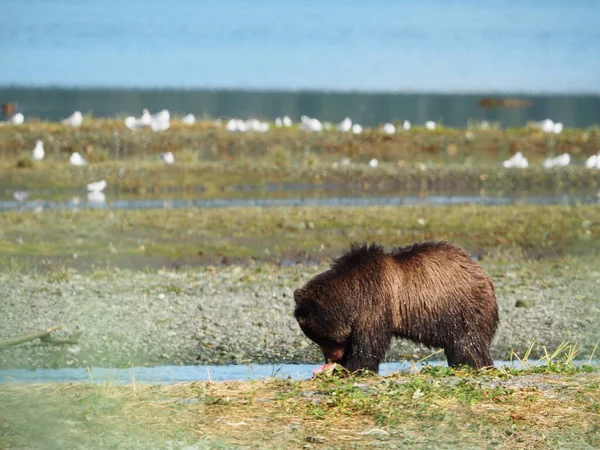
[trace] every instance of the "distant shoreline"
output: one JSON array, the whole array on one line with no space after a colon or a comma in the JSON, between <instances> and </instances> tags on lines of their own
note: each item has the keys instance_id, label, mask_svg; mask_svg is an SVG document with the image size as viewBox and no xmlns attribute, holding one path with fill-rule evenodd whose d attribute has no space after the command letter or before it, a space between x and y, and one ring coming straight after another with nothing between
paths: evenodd
<instances>
[{"instance_id":1,"label":"distant shoreline","mask_svg":"<svg viewBox=\"0 0 600 450\"><path fill-rule=\"evenodd\" d=\"M297 121L304 115L336 123L347 117L364 126L371 127L381 123L399 120L407 120L416 125L432 120L450 127L465 127L472 121L487 121L497 123L504 127L522 127L528 122L549 118L571 128L584 128L600 123L600 93L547 94L503 93L465 93L383 92L308 90L184 88L162 87L153 88L137 87L77 87L8 86L0 88L0 103L16 102L23 115L56 122L77 110L99 117L113 117L120 114L139 115L144 107L152 112L167 109L173 113L192 113L199 117L224 117L257 118L271 120L286 115ZM482 100L519 99L530 105L526 107L483 107L482 104L496 105Z\"/></svg>"}]
</instances>

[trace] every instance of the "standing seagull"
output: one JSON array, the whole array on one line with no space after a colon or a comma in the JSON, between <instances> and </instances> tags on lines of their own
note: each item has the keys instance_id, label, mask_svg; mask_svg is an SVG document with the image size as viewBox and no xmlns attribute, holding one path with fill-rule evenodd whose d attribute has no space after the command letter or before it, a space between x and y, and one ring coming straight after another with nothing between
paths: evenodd
<instances>
[{"instance_id":1,"label":"standing seagull","mask_svg":"<svg viewBox=\"0 0 600 450\"><path fill-rule=\"evenodd\" d=\"M195 117L192 113L188 114L181 119L181 122L186 125L193 125L196 121Z\"/></svg>"},{"instance_id":2,"label":"standing seagull","mask_svg":"<svg viewBox=\"0 0 600 450\"><path fill-rule=\"evenodd\" d=\"M24 123L24 115L21 113L17 113L12 116L8 118L7 123L9 124L16 125L20 125Z\"/></svg>"},{"instance_id":3,"label":"standing seagull","mask_svg":"<svg viewBox=\"0 0 600 450\"><path fill-rule=\"evenodd\" d=\"M72 115L63 120L62 123L70 126L76 128L82 125L83 119L82 113L79 111L74 111Z\"/></svg>"},{"instance_id":4,"label":"standing seagull","mask_svg":"<svg viewBox=\"0 0 600 450\"><path fill-rule=\"evenodd\" d=\"M107 184L108 183L104 180L99 180L101 181L94 182L87 185L87 188L89 192L101 192L106 188Z\"/></svg>"},{"instance_id":5,"label":"standing seagull","mask_svg":"<svg viewBox=\"0 0 600 450\"><path fill-rule=\"evenodd\" d=\"M527 168L528 166L528 162L527 158L524 157L521 152L517 152L514 156L503 162L503 166L506 168Z\"/></svg>"},{"instance_id":6,"label":"standing seagull","mask_svg":"<svg viewBox=\"0 0 600 450\"><path fill-rule=\"evenodd\" d=\"M36 145L32 153L32 156L34 160L38 160L39 161L43 159L45 155L45 153L42 140L36 140Z\"/></svg>"},{"instance_id":7,"label":"standing seagull","mask_svg":"<svg viewBox=\"0 0 600 450\"><path fill-rule=\"evenodd\" d=\"M587 159L585 164L587 168L594 169L600 169L600 151L598 154L594 155L591 156Z\"/></svg>"},{"instance_id":8,"label":"standing seagull","mask_svg":"<svg viewBox=\"0 0 600 450\"><path fill-rule=\"evenodd\" d=\"M87 163L86 162L81 156L78 152L73 152L69 160L70 164L71 164L75 166L83 166Z\"/></svg>"},{"instance_id":9,"label":"standing seagull","mask_svg":"<svg viewBox=\"0 0 600 450\"><path fill-rule=\"evenodd\" d=\"M394 134L396 130L394 125L390 123L385 123L382 128L382 131L386 134L390 134L388 135Z\"/></svg>"},{"instance_id":10,"label":"standing seagull","mask_svg":"<svg viewBox=\"0 0 600 450\"><path fill-rule=\"evenodd\" d=\"M169 164L173 164L175 160L174 161L174 156L172 152L165 152L167 153L162 153L160 156L160 158L164 163Z\"/></svg>"},{"instance_id":11,"label":"standing seagull","mask_svg":"<svg viewBox=\"0 0 600 450\"><path fill-rule=\"evenodd\" d=\"M346 117L343 121L338 124L337 127L338 131L345 132L349 132L352 128L352 120L348 117Z\"/></svg>"},{"instance_id":12,"label":"standing seagull","mask_svg":"<svg viewBox=\"0 0 600 450\"><path fill-rule=\"evenodd\" d=\"M555 167L565 167L569 165L571 160L570 156L567 152L553 158L548 158L542 162L543 167L549 169Z\"/></svg>"}]
</instances>

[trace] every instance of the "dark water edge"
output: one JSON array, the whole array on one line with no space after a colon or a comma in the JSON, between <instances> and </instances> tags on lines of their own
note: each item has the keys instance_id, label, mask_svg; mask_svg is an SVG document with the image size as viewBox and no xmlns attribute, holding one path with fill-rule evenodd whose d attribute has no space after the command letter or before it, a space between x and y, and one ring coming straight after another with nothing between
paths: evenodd
<instances>
[{"instance_id":1,"label":"dark water edge","mask_svg":"<svg viewBox=\"0 0 600 450\"><path fill-rule=\"evenodd\" d=\"M18 102L18 110L28 118L53 121L66 117L76 110L99 117L113 117L117 115L140 115L143 108L147 108L152 112L167 108L174 115L192 113L198 117L217 118L239 117L244 118L254 117L270 121L279 116L288 115L296 122L303 114L325 121L337 122L348 116L365 126L373 126L383 122L405 119L419 125L429 120L439 121L445 125L453 127L465 127L470 120L486 120L500 123L503 127L517 127L525 125L529 121L537 121L547 118L563 123L567 127L586 127L600 123L600 94L531 95L491 94L393 93L294 91L161 89L24 87L0 87L0 103ZM524 108L494 108L486 110L478 105L483 97L527 99L531 101L531 106Z\"/></svg>"},{"instance_id":2,"label":"dark water edge","mask_svg":"<svg viewBox=\"0 0 600 450\"><path fill-rule=\"evenodd\" d=\"M0 370L0 384L7 383L60 383L81 382L97 384L101 383L118 384L122 385L137 383L164 384L183 382L204 381L242 381L257 380L272 377L282 379L286 378L307 380L313 376L313 371L321 366L317 364L258 364L254 365L203 365L139 367L120 369L95 367L86 369L80 368L39 369L32 370L22 369L10 369ZM427 366L447 366L447 362L440 360L425 362L398 362L382 363L378 374L385 376L397 372L407 372ZM517 360L513 361L498 360L493 362L496 368L506 367L517 369L539 366L545 364L538 360L528 360L524 364ZM591 364L598 365L597 361L573 361L573 365Z\"/></svg>"}]
</instances>

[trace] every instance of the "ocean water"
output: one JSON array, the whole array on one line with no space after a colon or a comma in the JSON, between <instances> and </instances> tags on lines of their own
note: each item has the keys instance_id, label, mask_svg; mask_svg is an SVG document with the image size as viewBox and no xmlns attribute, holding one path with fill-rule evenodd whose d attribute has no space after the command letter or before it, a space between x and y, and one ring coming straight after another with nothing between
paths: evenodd
<instances>
[{"instance_id":1,"label":"ocean water","mask_svg":"<svg viewBox=\"0 0 600 450\"><path fill-rule=\"evenodd\" d=\"M266 89L293 90L297 89L423 92L600 93L600 8L597 0L507 0L503 1L481 0L334 0L324 1L219 0L166 2L158 0L105 1L81 0L0 0L0 86L141 87Z\"/></svg>"}]
</instances>

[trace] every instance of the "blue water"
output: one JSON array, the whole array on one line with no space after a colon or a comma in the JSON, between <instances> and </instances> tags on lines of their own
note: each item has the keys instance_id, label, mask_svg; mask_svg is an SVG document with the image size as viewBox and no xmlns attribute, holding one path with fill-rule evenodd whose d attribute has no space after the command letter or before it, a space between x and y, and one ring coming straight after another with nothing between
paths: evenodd
<instances>
[{"instance_id":1,"label":"blue water","mask_svg":"<svg viewBox=\"0 0 600 450\"><path fill-rule=\"evenodd\" d=\"M600 92L600 7L597 0L505 0L416 0L412 1L374 0L285 1L257 0L165 1L151 0L118 1L66 0L0 0L0 85L23 85L236 88L305 89L453 92L493 91L510 92Z\"/></svg>"},{"instance_id":2,"label":"blue water","mask_svg":"<svg viewBox=\"0 0 600 450\"><path fill-rule=\"evenodd\" d=\"M332 197L310 198L305 197L299 198L201 199L151 199L129 200L111 200L109 196L105 202L84 201L52 201L36 200L20 203L15 200L3 200L0 189L0 211L68 210L85 209L120 209L133 210L187 208L261 208L302 206L325 207L408 206L426 205L430 206L463 205L495 206L506 205L559 205L600 204L600 192L596 195L588 193L547 195L526 195L504 196L472 195L393 196L351 197L336 196Z\"/></svg>"},{"instance_id":3,"label":"blue water","mask_svg":"<svg viewBox=\"0 0 600 450\"><path fill-rule=\"evenodd\" d=\"M0 370L0 383L40 383L55 382L59 383L80 382L122 384L130 384L134 382L162 384L180 382L211 381L254 380L270 377L300 379L309 379L320 365L310 364L261 364L263 365L183 366L168 366L138 367L122 369L101 368L97 367L88 369L78 368L40 369L31 370L23 369L8 369ZM422 368L426 365L437 366L447 366L446 362L439 360L414 363L409 362L391 363L382 363L378 374L385 376L396 372L409 371ZM518 360L512 361L498 360L493 362L496 368L507 367L519 369L526 368ZM527 360L526 367L538 366L544 363L539 360ZM573 363L577 365L586 364L598 365L598 361L586 361L580 360Z\"/></svg>"}]
</instances>

